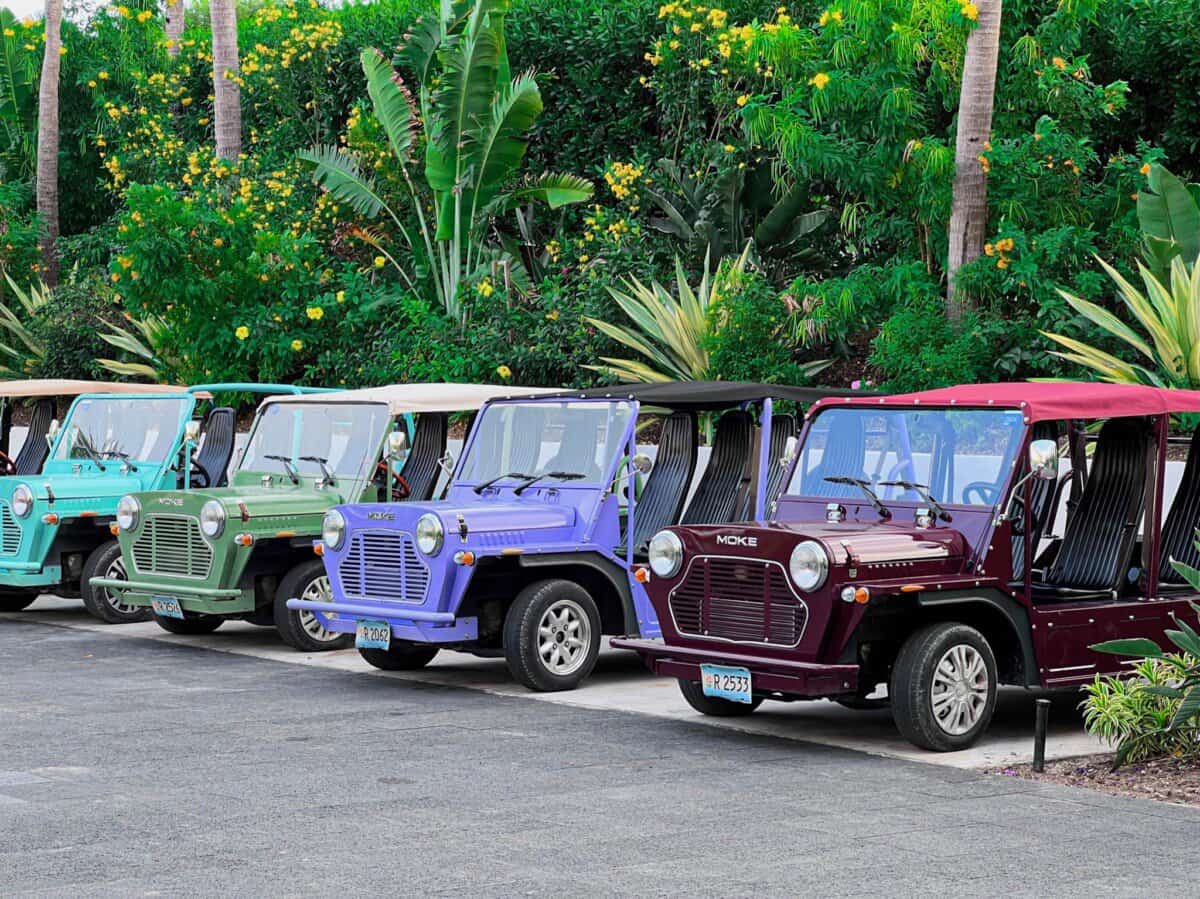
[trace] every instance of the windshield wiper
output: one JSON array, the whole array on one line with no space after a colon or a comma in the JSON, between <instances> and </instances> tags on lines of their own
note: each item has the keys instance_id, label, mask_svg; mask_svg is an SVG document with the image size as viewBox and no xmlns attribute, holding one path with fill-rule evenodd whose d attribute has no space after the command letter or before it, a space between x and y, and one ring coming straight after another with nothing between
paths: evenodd
<instances>
[{"instance_id":1,"label":"windshield wiper","mask_svg":"<svg viewBox=\"0 0 1200 899\"><path fill-rule=\"evenodd\" d=\"M103 456L118 458L127 465L129 471L138 471L137 467L130 461L131 457L129 453L120 450L112 449L102 451Z\"/></svg>"},{"instance_id":2,"label":"windshield wiper","mask_svg":"<svg viewBox=\"0 0 1200 899\"><path fill-rule=\"evenodd\" d=\"M879 482L879 486L891 486L898 487L918 493L925 501L938 518L948 523L952 521L952 517L928 491L928 486L902 480Z\"/></svg>"},{"instance_id":3,"label":"windshield wiper","mask_svg":"<svg viewBox=\"0 0 1200 899\"><path fill-rule=\"evenodd\" d=\"M520 495L535 483L545 478L552 478L560 480L579 480L586 476L582 473L557 471L534 476L526 476L526 481L514 489L514 495Z\"/></svg>"},{"instance_id":4,"label":"windshield wiper","mask_svg":"<svg viewBox=\"0 0 1200 899\"><path fill-rule=\"evenodd\" d=\"M880 500L869 481L852 477L840 476L832 476L823 478L828 483L857 486L869 499L872 505L882 519L888 520L892 519L892 513Z\"/></svg>"},{"instance_id":5,"label":"windshield wiper","mask_svg":"<svg viewBox=\"0 0 1200 899\"><path fill-rule=\"evenodd\" d=\"M106 466L104 465L102 455L95 450L87 439L82 437L75 443L75 447L82 449L101 472L106 471Z\"/></svg>"},{"instance_id":6,"label":"windshield wiper","mask_svg":"<svg viewBox=\"0 0 1200 899\"><path fill-rule=\"evenodd\" d=\"M326 481L329 485L336 486L336 479L334 474L327 466L328 459L315 456L299 457L301 461L313 462L319 465L321 469Z\"/></svg>"},{"instance_id":7,"label":"windshield wiper","mask_svg":"<svg viewBox=\"0 0 1200 899\"><path fill-rule=\"evenodd\" d=\"M278 455L264 455L264 458L280 462L283 466L288 477L294 485L299 484L300 480L297 472L290 460L286 456Z\"/></svg>"},{"instance_id":8,"label":"windshield wiper","mask_svg":"<svg viewBox=\"0 0 1200 899\"><path fill-rule=\"evenodd\" d=\"M537 477L536 476L519 472L511 472L499 475L485 482L479 484L473 488L474 492L478 495L488 488L500 481L508 478L526 480Z\"/></svg>"}]
</instances>

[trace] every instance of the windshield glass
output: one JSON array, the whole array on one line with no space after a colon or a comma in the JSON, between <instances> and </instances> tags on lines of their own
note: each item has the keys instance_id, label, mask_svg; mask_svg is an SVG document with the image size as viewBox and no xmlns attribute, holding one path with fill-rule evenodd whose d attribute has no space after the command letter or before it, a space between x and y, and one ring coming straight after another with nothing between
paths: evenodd
<instances>
[{"instance_id":1,"label":"windshield glass","mask_svg":"<svg viewBox=\"0 0 1200 899\"><path fill-rule=\"evenodd\" d=\"M788 489L789 494L836 499L863 500L864 492L854 484L829 482L831 476L866 480L883 500L922 501L919 492L903 486L879 486L886 482L905 481L923 486L934 499L943 503L988 506L994 505L1012 466L1025 427L1019 410L919 410L856 407L828 409L814 419Z\"/></svg>"},{"instance_id":2,"label":"windshield glass","mask_svg":"<svg viewBox=\"0 0 1200 899\"><path fill-rule=\"evenodd\" d=\"M369 468L378 458L385 430L390 423L390 412L383 404L322 404L306 403L270 403L258 416L239 465L239 470L276 474L286 474L285 460L298 475L315 477L323 476L322 465L337 477L356 479L367 476Z\"/></svg>"},{"instance_id":3,"label":"windshield glass","mask_svg":"<svg viewBox=\"0 0 1200 899\"><path fill-rule=\"evenodd\" d=\"M156 464L166 460L176 442L190 408L189 400L183 397L167 398L85 398L78 401L63 427L63 435L55 449L54 460L95 460L126 459Z\"/></svg>"},{"instance_id":4,"label":"windshield glass","mask_svg":"<svg viewBox=\"0 0 1200 899\"><path fill-rule=\"evenodd\" d=\"M622 450L622 439L634 411L629 402L568 402L500 403L488 406L476 426L468 457L464 460L459 481L478 484L512 473L532 476L563 473L581 476L563 483L597 482L602 480L615 455Z\"/></svg>"}]
</instances>

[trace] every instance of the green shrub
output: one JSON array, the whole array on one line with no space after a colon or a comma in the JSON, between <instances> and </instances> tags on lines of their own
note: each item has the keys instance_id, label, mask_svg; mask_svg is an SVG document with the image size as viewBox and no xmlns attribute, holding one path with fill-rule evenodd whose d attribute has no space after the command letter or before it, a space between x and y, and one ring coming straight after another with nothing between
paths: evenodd
<instances>
[{"instance_id":1,"label":"green shrub","mask_svg":"<svg viewBox=\"0 0 1200 899\"><path fill-rule=\"evenodd\" d=\"M55 289L47 306L26 324L28 329L44 348L44 355L39 365L30 373L30 377L53 378L104 379L108 377L95 361L105 353L107 346L100 337L99 320L119 320L119 314L115 314L110 291L101 283L89 280L80 282L68 279Z\"/></svg>"},{"instance_id":2,"label":"green shrub","mask_svg":"<svg viewBox=\"0 0 1200 899\"><path fill-rule=\"evenodd\" d=\"M41 257L38 245L40 230L37 216L33 206L31 185L23 182L0 182L0 275L7 273L19 285L23 286L39 280L40 264ZM0 301L6 298L6 286L0 276Z\"/></svg>"},{"instance_id":3,"label":"green shrub","mask_svg":"<svg viewBox=\"0 0 1200 899\"><path fill-rule=\"evenodd\" d=\"M1200 750L1200 727L1194 724L1174 729L1170 728L1180 706L1180 698L1162 695L1149 688L1168 688L1177 681L1180 666L1195 667L1197 660L1178 655L1165 659L1144 659L1133 666L1132 677L1098 677L1084 688L1086 697L1081 705L1086 729L1118 750L1117 765L1176 753L1193 754Z\"/></svg>"}]
</instances>

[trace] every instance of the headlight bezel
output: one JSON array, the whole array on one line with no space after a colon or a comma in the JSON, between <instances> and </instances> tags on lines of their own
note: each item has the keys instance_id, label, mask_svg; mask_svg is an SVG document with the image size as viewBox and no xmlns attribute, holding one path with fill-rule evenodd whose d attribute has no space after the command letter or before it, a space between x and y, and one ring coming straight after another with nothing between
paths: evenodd
<instances>
[{"instance_id":1,"label":"headlight bezel","mask_svg":"<svg viewBox=\"0 0 1200 899\"><path fill-rule=\"evenodd\" d=\"M648 563L653 574L660 578L671 578L677 575L682 568L684 556L684 548L681 538L672 531L664 529L656 533L649 542L647 548L647 555ZM666 566L660 566L659 561L667 561Z\"/></svg>"},{"instance_id":2,"label":"headlight bezel","mask_svg":"<svg viewBox=\"0 0 1200 899\"><path fill-rule=\"evenodd\" d=\"M121 530L130 531L137 527L140 519L141 509L141 504L134 495L128 494L119 499L115 516L117 525Z\"/></svg>"},{"instance_id":3,"label":"headlight bezel","mask_svg":"<svg viewBox=\"0 0 1200 899\"><path fill-rule=\"evenodd\" d=\"M822 544L813 540L802 540L793 548L788 561L788 573L796 587L803 592L810 593L820 589L827 580L829 572L829 558ZM805 556L811 564L808 568L814 573L806 576L802 567L800 575L797 571L800 556Z\"/></svg>"},{"instance_id":4,"label":"headlight bezel","mask_svg":"<svg viewBox=\"0 0 1200 899\"><path fill-rule=\"evenodd\" d=\"M321 538L324 545L329 549L335 551L341 548L345 542L346 530L346 519L336 508L331 508L324 514L322 522ZM336 533L336 539L330 540L331 533Z\"/></svg>"},{"instance_id":5,"label":"headlight bezel","mask_svg":"<svg viewBox=\"0 0 1200 899\"><path fill-rule=\"evenodd\" d=\"M11 499L10 505L14 515L18 518L23 519L28 518L32 513L34 502L34 496L32 491L26 484L19 484L14 490ZM24 511L21 511L21 505L24 505Z\"/></svg>"},{"instance_id":6,"label":"headlight bezel","mask_svg":"<svg viewBox=\"0 0 1200 899\"><path fill-rule=\"evenodd\" d=\"M445 530L440 518L436 514L427 512L419 517L414 528L414 536L418 549L424 554L431 557L436 556L441 550L444 544Z\"/></svg>"},{"instance_id":7,"label":"headlight bezel","mask_svg":"<svg viewBox=\"0 0 1200 899\"><path fill-rule=\"evenodd\" d=\"M227 515L224 505L218 500L213 499L204 503L199 514L199 524L202 534L210 540L218 538L224 531L227 519Z\"/></svg>"}]
</instances>

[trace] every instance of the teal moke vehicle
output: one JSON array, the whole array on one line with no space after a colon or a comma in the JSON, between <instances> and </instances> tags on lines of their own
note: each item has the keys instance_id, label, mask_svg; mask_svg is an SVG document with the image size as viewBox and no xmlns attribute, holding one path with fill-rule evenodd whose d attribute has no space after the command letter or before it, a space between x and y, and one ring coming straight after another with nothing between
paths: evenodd
<instances>
[{"instance_id":1,"label":"teal moke vehicle","mask_svg":"<svg viewBox=\"0 0 1200 899\"><path fill-rule=\"evenodd\" d=\"M81 598L88 612L110 624L146 619L147 610L126 604L107 590L90 588L92 577L124 578L125 572L114 530L119 498L133 492L222 486L233 451L236 433L236 411L215 405L215 395L227 393L301 393L313 390L285 385L213 384L187 388L126 384L113 391L79 394L61 424L54 420L48 429L49 452L39 473L0 476L0 611L18 611L30 605L42 593Z\"/></svg>"}]
</instances>

